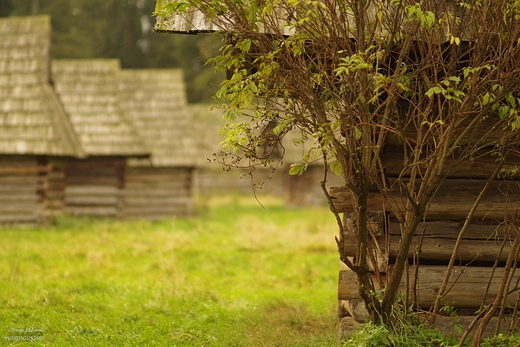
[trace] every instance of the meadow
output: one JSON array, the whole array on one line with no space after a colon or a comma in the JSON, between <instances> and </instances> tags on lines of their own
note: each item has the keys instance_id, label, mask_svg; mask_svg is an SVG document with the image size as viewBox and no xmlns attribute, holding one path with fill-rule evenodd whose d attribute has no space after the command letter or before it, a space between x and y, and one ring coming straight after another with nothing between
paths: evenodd
<instances>
[{"instance_id":1,"label":"meadow","mask_svg":"<svg viewBox=\"0 0 520 347\"><path fill-rule=\"evenodd\" d=\"M337 346L337 279L339 264L334 238L337 233L336 223L327 208L290 209L284 206L281 200L267 197L259 199L263 207L251 197L229 196L198 201L196 216L154 222L101 220L67 217L58 218L54 226L38 229L0 228L0 337L2 345L23 346L303 346Z\"/></svg>"}]
</instances>

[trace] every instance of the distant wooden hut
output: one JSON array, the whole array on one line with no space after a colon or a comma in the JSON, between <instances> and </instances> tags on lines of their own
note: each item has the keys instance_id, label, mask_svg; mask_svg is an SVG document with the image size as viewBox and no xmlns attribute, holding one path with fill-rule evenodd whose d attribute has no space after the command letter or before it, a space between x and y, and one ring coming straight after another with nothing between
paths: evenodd
<instances>
[{"instance_id":1,"label":"distant wooden hut","mask_svg":"<svg viewBox=\"0 0 520 347\"><path fill-rule=\"evenodd\" d=\"M257 166L250 176L248 169L226 171L224 166L218 162L222 159L220 142L224 139L219 133L224 124L221 120L221 111L212 110L210 105L198 105L189 105L189 112L197 127L196 132L200 141L200 151L206 159L197 172L197 193L204 195L212 195L224 192L232 192L240 194L248 194L269 195L283 197L289 206L316 206L328 204L319 183L323 178L323 164L319 161L310 165L302 175L292 176L288 174L290 165L299 161L312 144L308 141L303 145L295 147L292 142L297 135L295 131L290 133L283 141L283 160L279 163L275 161L277 165L275 173L272 168ZM326 186L340 185L341 179L329 171Z\"/></svg>"},{"instance_id":2,"label":"distant wooden hut","mask_svg":"<svg viewBox=\"0 0 520 347\"><path fill-rule=\"evenodd\" d=\"M125 115L134 125L152 156L148 159L137 159L129 161L125 188L123 217L130 219L159 219L191 214L193 206L193 178L195 167L206 159L201 157L196 145L196 137L194 121L187 111L187 101L182 71L177 69L162 69L160 70L122 70L120 74L119 90Z\"/></svg>"},{"instance_id":3,"label":"distant wooden hut","mask_svg":"<svg viewBox=\"0 0 520 347\"><path fill-rule=\"evenodd\" d=\"M320 158L316 158L316 161L309 164L306 170L300 175L285 175L284 180L285 193L287 204L293 206L323 206L328 204L327 200L321 187L321 183L324 179L324 167L323 162ZM283 140L284 150L285 148L283 171L287 173L291 165L295 163L300 162L309 149L313 147L317 148L313 142L313 138L309 139L299 146L295 146L293 142L296 138L302 136L296 130L292 130ZM326 188L343 185L343 179L329 170L326 177Z\"/></svg>"},{"instance_id":4,"label":"distant wooden hut","mask_svg":"<svg viewBox=\"0 0 520 347\"><path fill-rule=\"evenodd\" d=\"M65 212L74 215L87 215L113 217L121 217L123 202L123 189L125 182L126 161L128 157L140 157L149 155L132 125L126 121L123 115L119 98L119 60L54 60L51 65L52 77L55 89L85 152L86 159L61 161L65 176Z\"/></svg>"},{"instance_id":5,"label":"distant wooden hut","mask_svg":"<svg viewBox=\"0 0 520 347\"><path fill-rule=\"evenodd\" d=\"M220 144L224 137L219 134L225 124L221 119L222 115L221 110L215 109L210 104L190 104L188 107L188 112L193 120L196 128L198 147L203 161L198 167L196 178L196 184L197 194L204 196L210 196L224 193L268 195L280 196L284 196L284 189L283 185L282 174L277 172L274 175L271 169L260 166L255 168L251 175L247 169L240 169L226 170L225 166L221 164L222 158L222 148Z\"/></svg>"},{"instance_id":6,"label":"distant wooden hut","mask_svg":"<svg viewBox=\"0 0 520 347\"><path fill-rule=\"evenodd\" d=\"M81 157L83 153L77 138L49 82L49 52L51 29L49 16L34 16L32 17L13 17L0 19L0 115L0 224L34 225L44 222L48 215L59 212L63 206L63 187L60 182L62 175L52 164L52 158Z\"/></svg>"}]
</instances>

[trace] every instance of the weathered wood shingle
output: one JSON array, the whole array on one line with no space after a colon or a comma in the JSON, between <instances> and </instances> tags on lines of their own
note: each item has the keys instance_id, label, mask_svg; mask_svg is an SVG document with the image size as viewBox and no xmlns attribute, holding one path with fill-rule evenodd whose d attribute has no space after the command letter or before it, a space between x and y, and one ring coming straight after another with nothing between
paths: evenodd
<instances>
[{"instance_id":1,"label":"weathered wood shingle","mask_svg":"<svg viewBox=\"0 0 520 347\"><path fill-rule=\"evenodd\" d=\"M51 29L49 16L34 16L32 17L13 17L0 19L0 154L10 154L23 155L27 154L81 156L82 152L75 134L57 99L49 82L49 52Z\"/></svg>"},{"instance_id":2,"label":"weathered wood shingle","mask_svg":"<svg viewBox=\"0 0 520 347\"><path fill-rule=\"evenodd\" d=\"M53 79L57 93L71 122L85 152L89 156L140 156L148 153L144 147L133 126L124 119L120 103L118 89L118 83L120 67L118 60L110 59L97 59L95 60L52 60L51 68Z\"/></svg>"},{"instance_id":3,"label":"weathered wood shingle","mask_svg":"<svg viewBox=\"0 0 520 347\"><path fill-rule=\"evenodd\" d=\"M188 33L201 33L227 31L234 31L234 26L225 16L208 19L201 11L195 10L189 10L185 13L179 14L169 14L165 15L161 14L156 18L156 23L154 27L154 31L161 32ZM286 24L286 18L289 17L283 8L278 8L276 11L277 15L270 18L277 21L278 32L284 35L293 35L294 29ZM261 22L257 22L259 32L268 32L273 33L268 29L264 29ZM163 0L165 6L173 0Z\"/></svg>"},{"instance_id":4,"label":"weathered wood shingle","mask_svg":"<svg viewBox=\"0 0 520 347\"><path fill-rule=\"evenodd\" d=\"M151 70L121 70L119 82L120 95L125 116L134 124L147 149L151 151L151 162L154 167L194 166L204 160L198 151L197 144L198 136L195 132L195 125L187 109L187 101L182 71L175 69L167 69Z\"/></svg>"}]
</instances>

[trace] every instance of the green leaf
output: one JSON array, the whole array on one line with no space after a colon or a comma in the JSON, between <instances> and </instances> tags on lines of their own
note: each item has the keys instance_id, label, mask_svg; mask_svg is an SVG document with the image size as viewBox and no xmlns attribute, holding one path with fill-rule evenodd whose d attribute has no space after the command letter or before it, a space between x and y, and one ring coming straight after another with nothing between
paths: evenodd
<instances>
[{"instance_id":1,"label":"green leaf","mask_svg":"<svg viewBox=\"0 0 520 347\"><path fill-rule=\"evenodd\" d=\"M506 118L509 113L509 107L504 105L501 105L499 109L499 115L500 119L502 119Z\"/></svg>"},{"instance_id":2,"label":"green leaf","mask_svg":"<svg viewBox=\"0 0 520 347\"><path fill-rule=\"evenodd\" d=\"M335 160L330 162L329 165L330 170L337 176L340 177L343 175L343 171L339 161Z\"/></svg>"},{"instance_id":3,"label":"green leaf","mask_svg":"<svg viewBox=\"0 0 520 347\"><path fill-rule=\"evenodd\" d=\"M292 175L302 175L305 170L306 170L307 165L306 163L298 162L300 163L295 163L290 166L289 174Z\"/></svg>"},{"instance_id":4,"label":"green leaf","mask_svg":"<svg viewBox=\"0 0 520 347\"><path fill-rule=\"evenodd\" d=\"M436 87L431 87L425 94L426 96L431 97L434 95L432 94L437 94L445 92L445 89L439 86L434 86Z\"/></svg>"},{"instance_id":5,"label":"green leaf","mask_svg":"<svg viewBox=\"0 0 520 347\"><path fill-rule=\"evenodd\" d=\"M358 140L361 138L362 133L355 125L354 130L355 139Z\"/></svg>"}]
</instances>

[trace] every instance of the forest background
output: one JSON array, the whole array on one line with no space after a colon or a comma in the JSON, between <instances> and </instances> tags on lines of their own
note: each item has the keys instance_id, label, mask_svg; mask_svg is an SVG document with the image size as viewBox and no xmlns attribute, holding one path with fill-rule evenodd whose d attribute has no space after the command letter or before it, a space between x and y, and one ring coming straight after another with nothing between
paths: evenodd
<instances>
[{"instance_id":1,"label":"forest background","mask_svg":"<svg viewBox=\"0 0 520 347\"><path fill-rule=\"evenodd\" d=\"M52 33L51 55L53 59L71 59L116 58L120 60L122 68L134 69L153 68L181 68L184 72L189 103L208 102L218 89L219 83L224 77L222 73L216 73L213 66L204 66L206 60L214 55L220 44L220 39L207 35L175 35L153 32L152 29L155 19L152 15L156 0L0 0L0 16L23 16L45 14L51 15Z\"/></svg>"}]
</instances>

